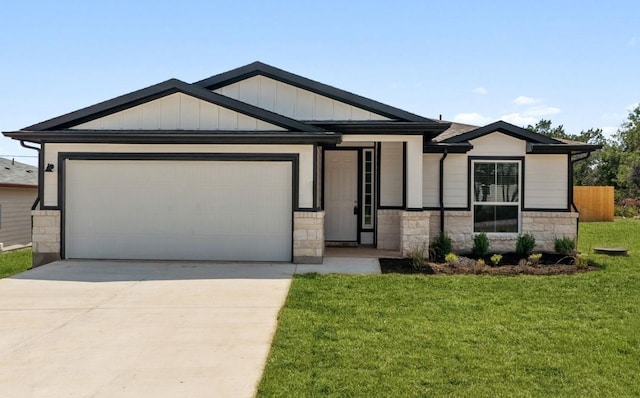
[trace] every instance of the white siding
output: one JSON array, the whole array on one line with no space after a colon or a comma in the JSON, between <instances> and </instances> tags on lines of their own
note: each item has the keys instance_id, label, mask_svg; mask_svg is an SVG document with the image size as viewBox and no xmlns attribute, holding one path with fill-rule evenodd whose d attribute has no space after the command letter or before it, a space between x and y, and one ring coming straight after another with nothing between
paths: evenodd
<instances>
[{"instance_id":1,"label":"white siding","mask_svg":"<svg viewBox=\"0 0 640 398\"><path fill-rule=\"evenodd\" d=\"M31 208L37 196L37 188L20 188L0 187L0 241L5 247L17 244L27 244L31 242Z\"/></svg>"},{"instance_id":2,"label":"white siding","mask_svg":"<svg viewBox=\"0 0 640 398\"><path fill-rule=\"evenodd\" d=\"M422 163L423 171L423 207L435 207L439 206L439 171L440 165L439 161L442 156L441 154L424 154Z\"/></svg>"},{"instance_id":3,"label":"white siding","mask_svg":"<svg viewBox=\"0 0 640 398\"><path fill-rule=\"evenodd\" d=\"M464 154L449 154L444 163L444 206L458 208L463 207L467 207L468 197L467 198L468 184L468 167L467 156Z\"/></svg>"},{"instance_id":4,"label":"white siding","mask_svg":"<svg viewBox=\"0 0 640 398\"><path fill-rule=\"evenodd\" d=\"M388 118L348 104L263 76L255 76L215 90L218 93L282 115L299 120L333 120L338 121L361 120L388 120Z\"/></svg>"},{"instance_id":5,"label":"white siding","mask_svg":"<svg viewBox=\"0 0 640 398\"><path fill-rule=\"evenodd\" d=\"M567 155L526 155L525 178L525 195L524 199L526 208L544 208L563 209L567 208L568 200L568 162Z\"/></svg>"},{"instance_id":6,"label":"white siding","mask_svg":"<svg viewBox=\"0 0 640 398\"><path fill-rule=\"evenodd\" d=\"M176 93L109 115L76 126L72 129L107 130L220 130L240 130L255 131L259 130L278 131L286 130L280 127L220 106L180 93Z\"/></svg>"},{"instance_id":7,"label":"white siding","mask_svg":"<svg viewBox=\"0 0 640 398\"><path fill-rule=\"evenodd\" d=\"M526 141L521 139L515 138L499 132L494 132L470 141L474 148L467 154L470 156L524 156L526 152Z\"/></svg>"},{"instance_id":8,"label":"white siding","mask_svg":"<svg viewBox=\"0 0 640 398\"><path fill-rule=\"evenodd\" d=\"M380 186L380 206L402 206L403 188L403 146L402 142L383 142L381 145Z\"/></svg>"},{"instance_id":9,"label":"white siding","mask_svg":"<svg viewBox=\"0 0 640 398\"><path fill-rule=\"evenodd\" d=\"M59 167L57 158L59 152L129 153L133 152L146 153L268 153L299 154L299 208L313 208L313 145L307 145L176 145L163 145L159 144L141 145L117 144L52 144L45 145L45 163L51 163ZM44 185L44 205L49 206L57 206L57 173L53 173L44 173L45 178Z\"/></svg>"}]
</instances>

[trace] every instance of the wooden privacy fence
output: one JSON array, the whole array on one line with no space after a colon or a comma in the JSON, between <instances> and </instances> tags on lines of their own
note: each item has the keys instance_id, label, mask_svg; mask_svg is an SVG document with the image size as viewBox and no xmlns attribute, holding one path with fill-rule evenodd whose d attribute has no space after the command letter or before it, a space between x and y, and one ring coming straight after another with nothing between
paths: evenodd
<instances>
[{"instance_id":1,"label":"wooden privacy fence","mask_svg":"<svg viewBox=\"0 0 640 398\"><path fill-rule=\"evenodd\" d=\"M610 186L573 186L574 202L580 213L580 221L614 221L614 187Z\"/></svg>"}]
</instances>

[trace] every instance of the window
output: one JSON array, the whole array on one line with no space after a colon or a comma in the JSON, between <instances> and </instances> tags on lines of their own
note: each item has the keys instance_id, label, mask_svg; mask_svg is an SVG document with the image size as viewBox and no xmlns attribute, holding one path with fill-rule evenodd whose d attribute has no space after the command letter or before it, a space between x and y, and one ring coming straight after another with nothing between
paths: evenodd
<instances>
[{"instance_id":1,"label":"window","mask_svg":"<svg viewBox=\"0 0 640 398\"><path fill-rule=\"evenodd\" d=\"M474 227L474 232L499 233L519 233L520 185L520 161L477 161L472 162L473 180L473 191L472 195Z\"/></svg>"},{"instance_id":2,"label":"window","mask_svg":"<svg viewBox=\"0 0 640 398\"><path fill-rule=\"evenodd\" d=\"M363 152L363 204L362 227L365 229L373 228L374 198L374 173L373 162L374 154L372 149L365 149Z\"/></svg>"}]
</instances>

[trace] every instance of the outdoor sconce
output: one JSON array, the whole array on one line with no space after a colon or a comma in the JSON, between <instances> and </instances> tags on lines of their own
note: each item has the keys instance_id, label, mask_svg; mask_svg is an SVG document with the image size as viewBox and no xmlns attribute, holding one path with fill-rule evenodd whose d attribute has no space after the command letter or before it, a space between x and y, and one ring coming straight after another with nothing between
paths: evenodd
<instances>
[{"instance_id":1,"label":"outdoor sconce","mask_svg":"<svg viewBox=\"0 0 640 398\"><path fill-rule=\"evenodd\" d=\"M48 163L45 169L45 172L53 172L54 168L54 164Z\"/></svg>"}]
</instances>

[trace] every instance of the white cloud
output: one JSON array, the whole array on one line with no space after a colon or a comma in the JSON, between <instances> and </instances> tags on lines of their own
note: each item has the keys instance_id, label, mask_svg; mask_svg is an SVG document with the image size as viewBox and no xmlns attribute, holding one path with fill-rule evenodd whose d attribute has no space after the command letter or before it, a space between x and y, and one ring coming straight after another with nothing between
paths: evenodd
<instances>
[{"instance_id":1,"label":"white cloud","mask_svg":"<svg viewBox=\"0 0 640 398\"><path fill-rule=\"evenodd\" d=\"M617 132L618 128L614 126L605 126L600 128L602 130L604 135L609 138L611 137Z\"/></svg>"},{"instance_id":2,"label":"white cloud","mask_svg":"<svg viewBox=\"0 0 640 398\"><path fill-rule=\"evenodd\" d=\"M518 126L534 125L540 120L533 116L527 115L523 113L513 113L509 114L503 115L499 119Z\"/></svg>"},{"instance_id":3,"label":"white cloud","mask_svg":"<svg viewBox=\"0 0 640 398\"><path fill-rule=\"evenodd\" d=\"M481 115L475 112L472 113L460 113L456 115L453 119L454 122L466 124L475 125L481 126L489 123L494 119Z\"/></svg>"},{"instance_id":4,"label":"white cloud","mask_svg":"<svg viewBox=\"0 0 640 398\"><path fill-rule=\"evenodd\" d=\"M640 106L640 102L636 102L636 103L631 104L628 106L627 106L626 110L629 112L633 111L633 110L639 106Z\"/></svg>"},{"instance_id":5,"label":"white cloud","mask_svg":"<svg viewBox=\"0 0 640 398\"><path fill-rule=\"evenodd\" d=\"M480 86L481 87L474 88L472 91L473 93L481 95L485 95L488 94L488 90L484 87Z\"/></svg>"},{"instance_id":6,"label":"white cloud","mask_svg":"<svg viewBox=\"0 0 640 398\"><path fill-rule=\"evenodd\" d=\"M513 104L514 103L518 105L532 105L540 102L536 99L532 97L523 96L519 96L513 100Z\"/></svg>"}]
</instances>

